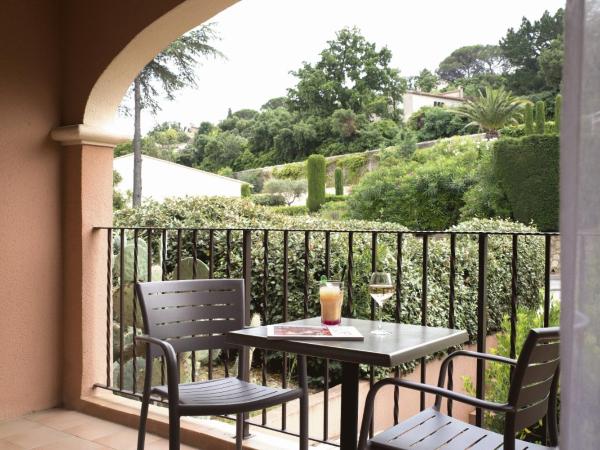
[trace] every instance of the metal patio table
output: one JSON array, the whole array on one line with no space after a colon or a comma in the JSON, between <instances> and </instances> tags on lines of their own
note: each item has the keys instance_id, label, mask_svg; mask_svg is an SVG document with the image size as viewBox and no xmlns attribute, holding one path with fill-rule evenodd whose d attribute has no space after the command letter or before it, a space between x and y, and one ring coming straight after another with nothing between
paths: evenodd
<instances>
[{"instance_id":1,"label":"metal patio table","mask_svg":"<svg viewBox=\"0 0 600 450\"><path fill-rule=\"evenodd\" d=\"M328 358L342 362L342 377L340 442L342 450L355 450L357 445L358 424L359 364L370 364L378 366L392 367L465 343L468 339L467 331L444 328L392 323L384 323L383 328L392 334L383 336L373 335L370 331L377 328L377 321L343 318L341 325L356 327L366 339L362 341L290 340L267 339L267 326L262 326L229 332L226 339L229 343L304 355L314 357ZM292 325L320 325L320 317L284 323Z\"/></svg>"}]
</instances>

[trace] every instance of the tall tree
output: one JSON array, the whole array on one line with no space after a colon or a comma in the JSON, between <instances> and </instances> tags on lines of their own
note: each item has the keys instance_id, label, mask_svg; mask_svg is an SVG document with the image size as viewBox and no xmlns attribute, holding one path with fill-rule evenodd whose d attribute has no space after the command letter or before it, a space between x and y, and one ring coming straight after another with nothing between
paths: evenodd
<instances>
[{"instance_id":1,"label":"tall tree","mask_svg":"<svg viewBox=\"0 0 600 450\"><path fill-rule=\"evenodd\" d=\"M556 40L561 40L564 32L564 11L561 7L553 15L546 11L539 20L532 22L524 17L518 29L510 28L505 36L500 42L500 46L505 57L510 65L511 71L509 79L511 88L519 94L542 90L545 86L544 76L540 72L540 55L554 46L552 58L548 54L547 59L556 59L556 53L560 51L560 42L555 44ZM551 78L555 76L556 70L552 70Z\"/></svg>"},{"instance_id":2,"label":"tall tree","mask_svg":"<svg viewBox=\"0 0 600 450\"><path fill-rule=\"evenodd\" d=\"M455 50L441 62L438 68L437 73L441 79L450 83L456 82L458 80L485 74L499 74L504 70L505 64L505 60L500 47L492 45L473 45L461 47Z\"/></svg>"},{"instance_id":3,"label":"tall tree","mask_svg":"<svg viewBox=\"0 0 600 450\"><path fill-rule=\"evenodd\" d=\"M412 78L412 88L424 92L430 92L436 88L439 82L439 77L435 74L425 68L417 76Z\"/></svg>"},{"instance_id":4,"label":"tall tree","mask_svg":"<svg viewBox=\"0 0 600 450\"><path fill-rule=\"evenodd\" d=\"M174 41L145 66L135 79L132 87L134 102L134 134L133 141L134 165L133 207L137 207L141 204L142 188L141 169L142 161L141 156L142 152L141 121L141 113L144 108L154 113L161 109L158 100L161 93L169 100L173 100L176 91L189 86L195 86L197 82L196 68L199 56L223 56L220 52L210 45L210 42L218 38L212 23L200 27L182 36Z\"/></svg>"},{"instance_id":5,"label":"tall tree","mask_svg":"<svg viewBox=\"0 0 600 450\"><path fill-rule=\"evenodd\" d=\"M296 86L288 90L288 97L291 109L306 114L329 116L337 109L344 109L359 113L367 112L369 106L382 100L387 104L386 116L395 117L399 116L399 103L406 88L406 83L397 69L390 67L392 53L386 46L378 50L374 43L368 41L357 28L345 28L336 33L336 39L327 42L328 46L321 52L319 61L315 64L304 63L301 68L291 73L299 79Z\"/></svg>"}]
</instances>

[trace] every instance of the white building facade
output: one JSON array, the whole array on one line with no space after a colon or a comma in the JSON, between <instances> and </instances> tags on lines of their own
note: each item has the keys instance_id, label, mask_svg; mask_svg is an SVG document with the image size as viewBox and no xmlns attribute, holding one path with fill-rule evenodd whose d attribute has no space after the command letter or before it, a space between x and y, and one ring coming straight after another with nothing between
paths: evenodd
<instances>
[{"instance_id":1,"label":"white building facade","mask_svg":"<svg viewBox=\"0 0 600 450\"><path fill-rule=\"evenodd\" d=\"M429 93L418 91L408 91L403 96L404 121L408 121L411 115L424 107L432 107L436 106L443 107L456 107L461 105L464 101L464 94L462 88L459 88L458 90L441 93Z\"/></svg>"},{"instance_id":2,"label":"white building facade","mask_svg":"<svg viewBox=\"0 0 600 450\"><path fill-rule=\"evenodd\" d=\"M152 199L158 201L162 201L167 198L173 198L189 196L208 196L241 197L241 185L248 183L231 178L148 156L142 154L142 199ZM114 188L124 194L133 190L133 153L113 159L113 168L122 178L121 182Z\"/></svg>"}]
</instances>

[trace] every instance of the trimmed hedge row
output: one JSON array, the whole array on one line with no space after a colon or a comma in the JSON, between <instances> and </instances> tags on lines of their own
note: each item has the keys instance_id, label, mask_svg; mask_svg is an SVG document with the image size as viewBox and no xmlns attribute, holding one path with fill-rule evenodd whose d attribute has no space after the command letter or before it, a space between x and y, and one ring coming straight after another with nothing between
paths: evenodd
<instances>
[{"instance_id":1,"label":"trimmed hedge row","mask_svg":"<svg viewBox=\"0 0 600 450\"><path fill-rule=\"evenodd\" d=\"M531 135L519 139L511 138L504 138L497 141L494 146L493 166L500 186L507 195L515 220L524 223L535 223L541 231L551 231L558 230L559 218L559 164L560 150L559 137L555 135Z\"/></svg>"}]
</instances>

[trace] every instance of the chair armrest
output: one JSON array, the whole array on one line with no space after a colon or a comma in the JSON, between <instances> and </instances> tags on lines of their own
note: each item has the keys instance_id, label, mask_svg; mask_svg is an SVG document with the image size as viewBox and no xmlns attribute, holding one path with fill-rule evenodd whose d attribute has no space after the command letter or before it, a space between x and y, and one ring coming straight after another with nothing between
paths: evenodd
<instances>
[{"instance_id":1,"label":"chair armrest","mask_svg":"<svg viewBox=\"0 0 600 450\"><path fill-rule=\"evenodd\" d=\"M508 404L501 404L476 398L435 386L403 380L398 378L387 378L376 383L370 390L365 403L365 408L360 433L358 450L365 450L371 421L373 416L374 401L377 393L381 388L387 385L394 385L449 398L463 403L497 412L503 413L513 410Z\"/></svg>"},{"instance_id":2,"label":"chair armrest","mask_svg":"<svg viewBox=\"0 0 600 450\"><path fill-rule=\"evenodd\" d=\"M464 350L458 350L451 353L445 357L441 365L439 375L438 383L438 387L444 387L446 380L446 376L449 363L456 357L461 356L469 357L514 365L518 364L516 360L497 355L476 352Z\"/></svg>"},{"instance_id":3,"label":"chair armrest","mask_svg":"<svg viewBox=\"0 0 600 450\"><path fill-rule=\"evenodd\" d=\"M179 400L179 369L177 361L177 355L172 345L167 341L156 338L146 335L138 335L134 337L134 341L143 342L147 344L148 350L146 357L148 357L151 343L159 347L165 357L167 369L167 383L169 395L169 402L173 402L177 404Z\"/></svg>"}]
</instances>

